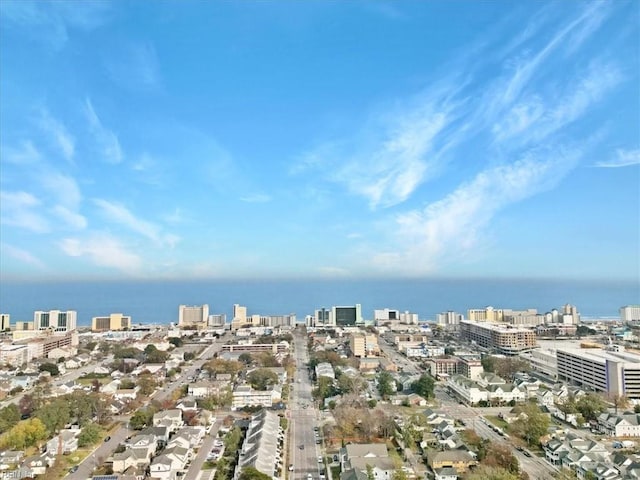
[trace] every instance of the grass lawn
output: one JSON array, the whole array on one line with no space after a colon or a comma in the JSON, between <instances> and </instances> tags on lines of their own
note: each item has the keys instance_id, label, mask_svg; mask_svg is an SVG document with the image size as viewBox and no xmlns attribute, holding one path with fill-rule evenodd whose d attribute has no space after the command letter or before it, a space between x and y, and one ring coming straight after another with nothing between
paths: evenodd
<instances>
[{"instance_id":1,"label":"grass lawn","mask_svg":"<svg viewBox=\"0 0 640 480\"><path fill-rule=\"evenodd\" d=\"M109 376L104 378L80 378L76 380L77 383L84 386L89 386L93 385L93 383L96 379L102 385L104 385L108 383L112 380Z\"/></svg>"},{"instance_id":2,"label":"grass lawn","mask_svg":"<svg viewBox=\"0 0 640 480\"><path fill-rule=\"evenodd\" d=\"M202 470L208 470L215 469L215 468L217 464L215 461L205 461L202 465Z\"/></svg>"},{"instance_id":3,"label":"grass lawn","mask_svg":"<svg viewBox=\"0 0 640 480\"><path fill-rule=\"evenodd\" d=\"M335 466L331 466L331 475L333 479L339 479L340 477L341 470L339 465Z\"/></svg>"},{"instance_id":4,"label":"grass lawn","mask_svg":"<svg viewBox=\"0 0 640 480\"><path fill-rule=\"evenodd\" d=\"M504 430L505 432L508 428L507 422L496 416L490 415L488 415L484 417L494 425Z\"/></svg>"}]
</instances>

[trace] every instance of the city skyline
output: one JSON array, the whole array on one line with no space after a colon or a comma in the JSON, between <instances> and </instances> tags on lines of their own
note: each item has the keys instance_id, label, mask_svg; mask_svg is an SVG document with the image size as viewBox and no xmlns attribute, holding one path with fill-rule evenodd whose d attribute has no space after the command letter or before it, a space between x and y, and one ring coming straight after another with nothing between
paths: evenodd
<instances>
[{"instance_id":1,"label":"city skyline","mask_svg":"<svg viewBox=\"0 0 640 480\"><path fill-rule=\"evenodd\" d=\"M640 259L639 164L640 7L637 2L407 2L399 3L267 2L217 3L4 2L0 3L0 278L4 280L239 278L392 278L396 277L501 278L568 278L638 282Z\"/></svg>"}]
</instances>

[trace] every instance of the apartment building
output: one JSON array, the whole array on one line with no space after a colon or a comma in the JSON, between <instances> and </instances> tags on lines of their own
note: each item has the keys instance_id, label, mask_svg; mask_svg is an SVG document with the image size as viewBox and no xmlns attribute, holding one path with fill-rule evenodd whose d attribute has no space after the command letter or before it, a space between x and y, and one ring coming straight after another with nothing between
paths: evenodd
<instances>
[{"instance_id":1,"label":"apartment building","mask_svg":"<svg viewBox=\"0 0 640 480\"><path fill-rule=\"evenodd\" d=\"M77 312L72 310L66 311L52 310L50 311L38 311L34 312L34 324L35 330L50 330L54 332L68 332L76 329L77 319Z\"/></svg>"},{"instance_id":2,"label":"apartment building","mask_svg":"<svg viewBox=\"0 0 640 480\"><path fill-rule=\"evenodd\" d=\"M354 332L351 336L349 342L351 351L354 357L359 357L359 358L379 355L380 351L377 336L374 334L362 332Z\"/></svg>"},{"instance_id":3,"label":"apartment building","mask_svg":"<svg viewBox=\"0 0 640 480\"><path fill-rule=\"evenodd\" d=\"M468 355L449 358L438 358L430 359L427 364L431 374L435 378L439 378L450 377L454 375L460 375L476 381L483 372L483 368L480 359L476 356Z\"/></svg>"},{"instance_id":4,"label":"apartment building","mask_svg":"<svg viewBox=\"0 0 640 480\"><path fill-rule=\"evenodd\" d=\"M131 328L131 317L124 315L121 313L112 313L108 316L96 317L92 317L92 331L95 332L114 331L127 330Z\"/></svg>"},{"instance_id":5,"label":"apartment building","mask_svg":"<svg viewBox=\"0 0 640 480\"><path fill-rule=\"evenodd\" d=\"M179 305L179 314L178 325L180 328L197 329L205 329L207 326L209 314L209 304L205 304L200 306L195 306Z\"/></svg>"},{"instance_id":6,"label":"apartment building","mask_svg":"<svg viewBox=\"0 0 640 480\"><path fill-rule=\"evenodd\" d=\"M635 353L622 351L616 352L597 349L566 348L557 349L558 379L572 383L586 389L618 395L625 395L631 399L640 399L640 355Z\"/></svg>"},{"instance_id":7,"label":"apartment building","mask_svg":"<svg viewBox=\"0 0 640 480\"><path fill-rule=\"evenodd\" d=\"M489 306L483 309L469 309L467 312L467 320L475 322L503 322L503 309L496 309L491 306Z\"/></svg>"},{"instance_id":8,"label":"apartment building","mask_svg":"<svg viewBox=\"0 0 640 480\"><path fill-rule=\"evenodd\" d=\"M640 322L640 305L628 305L620 308L620 317L623 322Z\"/></svg>"},{"instance_id":9,"label":"apartment building","mask_svg":"<svg viewBox=\"0 0 640 480\"><path fill-rule=\"evenodd\" d=\"M536 336L535 332L529 329L514 326L506 324L499 324L484 322L462 321L460 327L461 334L463 338L480 346L497 352L506 355L516 355L520 353L532 350L536 345Z\"/></svg>"},{"instance_id":10,"label":"apartment building","mask_svg":"<svg viewBox=\"0 0 640 480\"><path fill-rule=\"evenodd\" d=\"M236 304L233 307L233 318L231 324L231 329L234 331L244 327L264 327L273 328L286 326L291 327L295 327L297 319L295 314L281 315L261 315L257 314L247 315L247 307Z\"/></svg>"}]
</instances>

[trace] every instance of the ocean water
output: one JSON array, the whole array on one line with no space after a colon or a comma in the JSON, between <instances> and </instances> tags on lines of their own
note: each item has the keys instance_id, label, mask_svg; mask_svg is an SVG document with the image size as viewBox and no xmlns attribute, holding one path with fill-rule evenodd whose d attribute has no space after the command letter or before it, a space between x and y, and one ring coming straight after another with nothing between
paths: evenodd
<instances>
[{"instance_id":1,"label":"ocean water","mask_svg":"<svg viewBox=\"0 0 640 480\"><path fill-rule=\"evenodd\" d=\"M420 320L432 320L437 313L450 310L465 314L467 309L488 307L518 309L535 308L542 313L569 303L577 306L583 317L600 318L619 316L619 308L624 305L640 303L640 286L638 282L624 281L524 280L466 279L302 280L259 280L115 281L67 282L0 282L0 312L10 314L12 322L33 319L34 310L77 310L79 325L90 325L92 317L116 312L131 315L133 323L164 323L177 322L179 305L209 304L210 313L226 313L230 322L233 303L246 306L249 314L275 315L295 313L300 320L318 308L361 303L364 319L372 318L374 309L388 308L418 313Z\"/></svg>"}]
</instances>

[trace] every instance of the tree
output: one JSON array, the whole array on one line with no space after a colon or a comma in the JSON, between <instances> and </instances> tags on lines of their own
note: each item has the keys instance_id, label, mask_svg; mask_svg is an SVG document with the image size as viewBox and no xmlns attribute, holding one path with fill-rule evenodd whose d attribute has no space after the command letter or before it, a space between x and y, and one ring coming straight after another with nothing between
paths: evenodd
<instances>
[{"instance_id":1,"label":"tree","mask_svg":"<svg viewBox=\"0 0 640 480\"><path fill-rule=\"evenodd\" d=\"M513 474L518 474L520 470L519 460L513 455L512 450L508 445L501 443L490 443L487 449L486 455L483 461L484 466L485 465L502 468Z\"/></svg>"},{"instance_id":2,"label":"tree","mask_svg":"<svg viewBox=\"0 0 640 480\"><path fill-rule=\"evenodd\" d=\"M634 406L634 413L640 413L640 403L639 403Z\"/></svg>"},{"instance_id":3,"label":"tree","mask_svg":"<svg viewBox=\"0 0 640 480\"><path fill-rule=\"evenodd\" d=\"M261 472L253 467L246 467L242 469L242 470L239 476L239 480L272 480L272 477L266 474Z\"/></svg>"},{"instance_id":4,"label":"tree","mask_svg":"<svg viewBox=\"0 0 640 480\"><path fill-rule=\"evenodd\" d=\"M383 371L378 374L377 378L378 384L378 391L382 398L386 400L394 393L393 384L393 378L390 372L386 371Z\"/></svg>"},{"instance_id":5,"label":"tree","mask_svg":"<svg viewBox=\"0 0 640 480\"><path fill-rule=\"evenodd\" d=\"M177 337L170 337L167 341L176 347L181 347L183 344L183 342L181 338Z\"/></svg>"},{"instance_id":6,"label":"tree","mask_svg":"<svg viewBox=\"0 0 640 480\"><path fill-rule=\"evenodd\" d=\"M157 385L156 380L154 376L150 374L143 374L138 377L137 385L140 389L140 393L145 396L149 395L155 391Z\"/></svg>"},{"instance_id":7,"label":"tree","mask_svg":"<svg viewBox=\"0 0 640 480\"><path fill-rule=\"evenodd\" d=\"M494 365L494 372L502 378L508 381L513 381L516 373L521 372L526 372L530 371L530 364L525 360L518 357L507 357L503 358L496 358Z\"/></svg>"},{"instance_id":8,"label":"tree","mask_svg":"<svg viewBox=\"0 0 640 480\"><path fill-rule=\"evenodd\" d=\"M19 409L22 416L31 416L36 407L32 395L26 394L19 400L18 405Z\"/></svg>"},{"instance_id":9,"label":"tree","mask_svg":"<svg viewBox=\"0 0 640 480\"><path fill-rule=\"evenodd\" d=\"M518 475L510 472L500 467L496 467L484 465L480 465L470 473L465 476L465 480L519 480Z\"/></svg>"},{"instance_id":10,"label":"tree","mask_svg":"<svg viewBox=\"0 0 640 480\"><path fill-rule=\"evenodd\" d=\"M549 427L550 421L549 417L541 411L539 407L535 404L526 403L520 407L521 415L512 425L512 431L527 442L530 447L537 444L542 436L546 434Z\"/></svg>"},{"instance_id":11,"label":"tree","mask_svg":"<svg viewBox=\"0 0 640 480\"><path fill-rule=\"evenodd\" d=\"M611 394L608 398L610 402L614 405L615 413L617 415L619 409L624 410L628 408L630 404L630 401L628 397L624 395Z\"/></svg>"},{"instance_id":12,"label":"tree","mask_svg":"<svg viewBox=\"0 0 640 480\"><path fill-rule=\"evenodd\" d=\"M35 416L45 425L47 432L51 435L58 432L61 429L69 422L71 418L69 404L65 399L59 398L41 407L35 412Z\"/></svg>"},{"instance_id":13,"label":"tree","mask_svg":"<svg viewBox=\"0 0 640 480\"><path fill-rule=\"evenodd\" d=\"M577 400L577 408L587 422L594 420L603 412L606 410L606 405L602 398L597 393L588 393Z\"/></svg>"},{"instance_id":14,"label":"tree","mask_svg":"<svg viewBox=\"0 0 640 480\"><path fill-rule=\"evenodd\" d=\"M484 371L487 372L491 372L491 373L495 371L495 367L496 357L494 357L490 355L486 355L481 358L481 363Z\"/></svg>"},{"instance_id":15,"label":"tree","mask_svg":"<svg viewBox=\"0 0 640 480\"><path fill-rule=\"evenodd\" d=\"M131 428L135 430L141 430L147 426L151 425L155 411L153 408L147 407L149 408L138 410L134 413L129 422Z\"/></svg>"},{"instance_id":16,"label":"tree","mask_svg":"<svg viewBox=\"0 0 640 480\"><path fill-rule=\"evenodd\" d=\"M255 390L266 390L270 387L278 383L278 377L276 373L271 370L264 368L260 368L252 371L247 375L247 380Z\"/></svg>"},{"instance_id":17,"label":"tree","mask_svg":"<svg viewBox=\"0 0 640 480\"><path fill-rule=\"evenodd\" d=\"M10 429L14 426L19 422L21 417L19 407L14 404L10 404L0 410L0 433L3 433Z\"/></svg>"},{"instance_id":18,"label":"tree","mask_svg":"<svg viewBox=\"0 0 640 480\"><path fill-rule=\"evenodd\" d=\"M158 350L156 346L152 344L148 344L144 349L145 359L145 363L163 363L169 358L169 353Z\"/></svg>"},{"instance_id":19,"label":"tree","mask_svg":"<svg viewBox=\"0 0 640 480\"><path fill-rule=\"evenodd\" d=\"M52 376L56 376L59 374L59 370L56 364L50 363L42 363L38 368L40 372L44 372L45 371L49 372Z\"/></svg>"},{"instance_id":20,"label":"tree","mask_svg":"<svg viewBox=\"0 0 640 480\"><path fill-rule=\"evenodd\" d=\"M96 424L90 423L82 428L81 432L78 436L78 446L82 448L83 447L95 444L99 439L101 434L101 430Z\"/></svg>"},{"instance_id":21,"label":"tree","mask_svg":"<svg viewBox=\"0 0 640 480\"><path fill-rule=\"evenodd\" d=\"M0 448L7 448L17 450L22 450L25 448L34 446L39 442L47 438L47 429L39 419L35 418L19 422L0 437Z\"/></svg>"},{"instance_id":22,"label":"tree","mask_svg":"<svg viewBox=\"0 0 640 480\"><path fill-rule=\"evenodd\" d=\"M253 359L250 353L246 352L243 352L238 358L238 360L247 366L251 365L253 361Z\"/></svg>"},{"instance_id":23,"label":"tree","mask_svg":"<svg viewBox=\"0 0 640 480\"><path fill-rule=\"evenodd\" d=\"M330 377L320 376L317 381L317 388L313 392L314 398L321 400L332 396L335 392L333 385L333 381Z\"/></svg>"},{"instance_id":24,"label":"tree","mask_svg":"<svg viewBox=\"0 0 640 480\"><path fill-rule=\"evenodd\" d=\"M433 377L430 375L425 373L420 376L418 380L412 383L411 386L412 391L421 396L425 398L429 398L433 397L435 383Z\"/></svg>"},{"instance_id":25,"label":"tree","mask_svg":"<svg viewBox=\"0 0 640 480\"><path fill-rule=\"evenodd\" d=\"M566 422L569 414L578 413L577 402L575 396L570 394L565 397L557 404L558 408L564 415L564 421Z\"/></svg>"},{"instance_id":26,"label":"tree","mask_svg":"<svg viewBox=\"0 0 640 480\"><path fill-rule=\"evenodd\" d=\"M407 480L407 475L405 471L401 468L397 468L397 470L396 468L392 474L391 479L392 480Z\"/></svg>"},{"instance_id":27,"label":"tree","mask_svg":"<svg viewBox=\"0 0 640 480\"><path fill-rule=\"evenodd\" d=\"M196 358L196 357L195 353L191 352L185 352L183 355L184 360L186 361L190 361Z\"/></svg>"}]
</instances>

